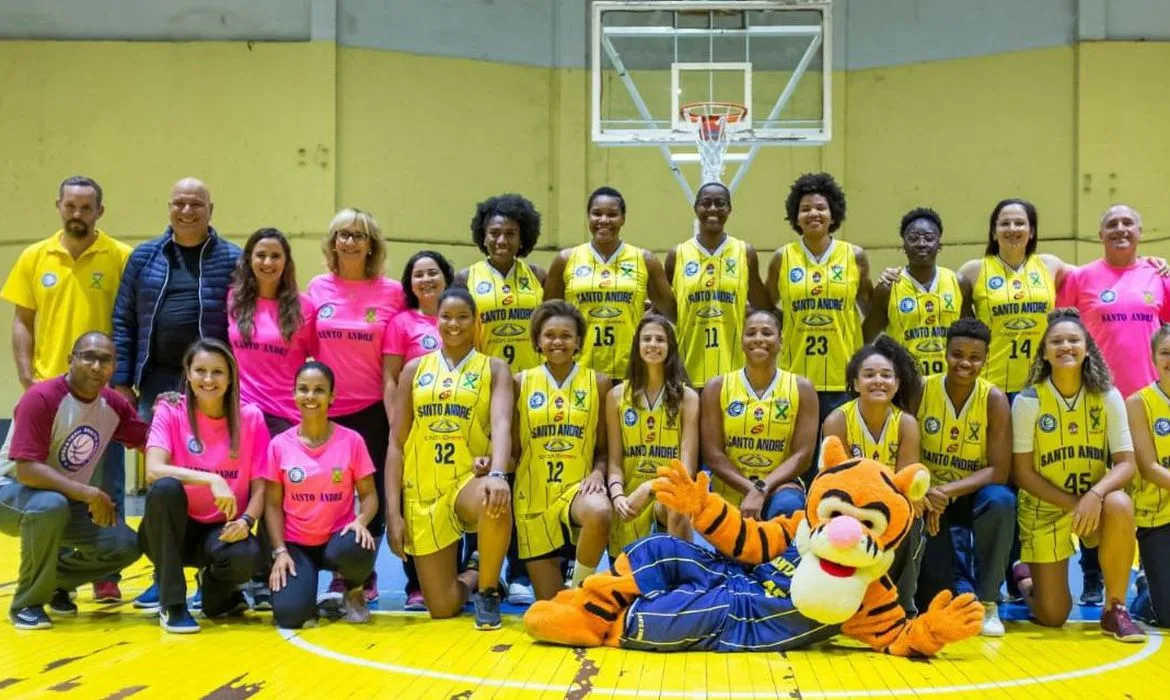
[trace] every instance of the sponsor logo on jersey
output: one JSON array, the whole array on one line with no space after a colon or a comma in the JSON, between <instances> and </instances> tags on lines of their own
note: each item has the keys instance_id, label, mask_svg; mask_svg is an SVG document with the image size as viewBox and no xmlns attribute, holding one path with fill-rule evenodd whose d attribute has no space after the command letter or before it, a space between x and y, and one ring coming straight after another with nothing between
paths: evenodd
<instances>
[{"instance_id":1,"label":"sponsor logo on jersey","mask_svg":"<svg viewBox=\"0 0 1170 700\"><path fill-rule=\"evenodd\" d=\"M418 387L425 387L429 385L434 381L435 377L434 373L427 372L420 376L418 380Z\"/></svg>"},{"instance_id":2,"label":"sponsor logo on jersey","mask_svg":"<svg viewBox=\"0 0 1170 700\"><path fill-rule=\"evenodd\" d=\"M456 432L460 430L460 426L456 422L446 418L430 423L428 427L432 432L443 434Z\"/></svg>"},{"instance_id":3,"label":"sponsor logo on jersey","mask_svg":"<svg viewBox=\"0 0 1170 700\"><path fill-rule=\"evenodd\" d=\"M621 316L621 311L612 307L602 306L593 308L589 312L589 316L593 318L608 319Z\"/></svg>"},{"instance_id":4,"label":"sponsor logo on jersey","mask_svg":"<svg viewBox=\"0 0 1170 700\"><path fill-rule=\"evenodd\" d=\"M743 465L754 468L765 468L772 465L772 460L758 453L751 453L742 457L738 461Z\"/></svg>"},{"instance_id":5,"label":"sponsor logo on jersey","mask_svg":"<svg viewBox=\"0 0 1170 700\"><path fill-rule=\"evenodd\" d=\"M804 279L805 274L802 268L797 267L791 269L789 275L790 282L797 283Z\"/></svg>"},{"instance_id":6,"label":"sponsor logo on jersey","mask_svg":"<svg viewBox=\"0 0 1170 700\"><path fill-rule=\"evenodd\" d=\"M467 372L463 376L462 388L474 391L478 389L478 381L480 378L480 373L474 372Z\"/></svg>"},{"instance_id":7,"label":"sponsor logo on jersey","mask_svg":"<svg viewBox=\"0 0 1170 700\"><path fill-rule=\"evenodd\" d=\"M188 439L186 447L191 454L201 454L203 451L203 447L199 440L193 437Z\"/></svg>"},{"instance_id":8,"label":"sponsor logo on jersey","mask_svg":"<svg viewBox=\"0 0 1170 700\"><path fill-rule=\"evenodd\" d=\"M1029 274L1029 280L1031 285L1039 287L1043 285L1042 279L1039 273L1035 271L1031 271Z\"/></svg>"},{"instance_id":9,"label":"sponsor logo on jersey","mask_svg":"<svg viewBox=\"0 0 1170 700\"><path fill-rule=\"evenodd\" d=\"M538 391L531 395L528 404L531 409L538 409L545 405L546 398L544 393Z\"/></svg>"},{"instance_id":10,"label":"sponsor logo on jersey","mask_svg":"<svg viewBox=\"0 0 1170 700\"><path fill-rule=\"evenodd\" d=\"M711 305L707 305L699 308L695 314L697 317L707 319L721 317L723 314L722 310L717 306Z\"/></svg>"},{"instance_id":11,"label":"sponsor logo on jersey","mask_svg":"<svg viewBox=\"0 0 1170 700\"><path fill-rule=\"evenodd\" d=\"M579 278L588 276L591 272L591 266L583 264L576 267L574 271L574 276Z\"/></svg>"},{"instance_id":12,"label":"sponsor logo on jersey","mask_svg":"<svg viewBox=\"0 0 1170 700\"><path fill-rule=\"evenodd\" d=\"M587 390L574 390L574 402L573 409L587 409L587 401L586 401L588 394Z\"/></svg>"},{"instance_id":13,"label":"sponsor logo on jersey","mask_svg":"<svg viewBox=\"0 0 1170 700\"><path fill-rule=\"evenodd\" d=\"M743 415L745 408L745 404L741 401L735 400L728 405L727 412L729 416L734 418Z\"/></svg>"},{"instance_id":14,"label":"sponsor logo on jersey","mask_svg":"<svg viewBox=\"0 0 1170 700\"><path fill-rule=\"evenodd\" d=\"M942 294L942 298L944 305L944 310L953 311L954 309L954 295L948 292Z\"/></svg>"},{"instance_id":15,"label":"sponsor logo on jersey","mask_svg":"<svg viewBox=\"0 0 1170 700\"><path fill-rule=\"evenodd\" d=\"M104 272L93 272L91 275L91 289L103 289Z\"/></svg>"},{"instance_id":16,"label":"sponsor logo on jersey","mask_svg":"<svg viewBox=\"0 0 1170 700\"><path fill-rule=\"evenodd\" d=\"M830 267L833 282L843 282L843 277L844 267L839 264L835 264Z\"/></svg>"},{"instance_id":17,"label":"sponsor logo on jersey","mask_svg":"<svg viewBox=\"0 0 1170 700\"><path fill-rule=\"evenodd\" d=\"M756 421L763 421L766 415L766 413L763 407L757 406L753 412L753 419Z\"/></svg>"},{"instance_id":18,"label":"sponsor logo on jersey","mask_svg":"<svg viewBox=\"0 0 1170 700\"><path fill-rule=\"evenodd\" d=\"M684 275L688 277L696 275L699 271L699 262L691 260L687 262L684 268Z\"/></svg>"},{"instance_id":19,"label":"sponsor logo on jersey","mask_svg":"<svg viewBox=\"0 0 1170 700\"><path fill-rule=\"evenodd\" d=\"M430 335L425 335L420 339L420 344L425 350L430 351L436 349L439 345L438 339Z\"/></svg>"},{"instance_id":20,"label":"sponsor logo on jersey","mask_svg":"<svg viewBox=\"0 0 1170 700\"><path fill-rule=\"evenodd\" d=\"M633 278L635 270L635 264L632 262L623 262L619 264L619 273L624 278Z\"/></svg>"},{"instance_id":21,"label":"sponsor logo on jersey","mask_svg":"<svg viewBox=\"0 0 1170 700\"><path fill-rule=\"evenodd\" d=\"M511 323L503 323L494 327L491 335L505 337L513 337L525 334L525 328L519 324Z\"/></svg>"},{"instance_id":22,"label":"sponsor logo on jersey","mask_svg":"<svg viewBox=\"0 0 1170 700\"><path fill-rule=\"evenodd\" d=\"M374 307L370 307L365 309L364 315L364 319L366 323L376 323L378 319L377 318L377 309Z\"/></svg>"},{"instance_id":23,"label":"sponsor logo on jersey","mask_svg":"<svg viewBox=\"0 0 1170 700\"><path fill-rule=\"evenodd\" d=\"M980 437L981 423L977 421L971 421L968 425L967 441L979 441Z\"/></svg>"},{"instance_id":24,"label":"sponsor logo on jersey","mask_svg":"<svg viewBox=\"0 0 1170 700\"><path fill-rule=\"evenodd\" d=\"M1158 436L1163 437L1170 435L1170 420L1163 418L1158 418L1154 423L1154 431Z\"/></svg>"},{"instance_id":25,"label":"sponsor logo on jersey","mask_svg":"<svg viewBox=\"0 0 1170 700\"><path fill-rule=\"evenodd\" d=\"M304 469L298 466L294 466L287 471L287 476L289 481L294 484L298 484L304 481L306 475Z\"/></svg>"},{"instance_id":26,"label":"sponsor logo on jersey","mask_svg":"<svg viewBox=\"0 0 1170 700\"><path fill-rule=\"evenodd\" d=\"M1077 435L1079 428L1078 423L1070 421L1067 430L1070 435Z\"/></svg>"},{"instance_id":27,"label":"sponsor logo on jersey","mask_svg":"<svg viewBox=\"0 0 1170 700\"><path fill-rule=\"evenodd\" d=\"M1005 323L1004 328L1015 331L1023 331L1034 327L1038 324L1035 320L1028 318L1023 318L1017 317Z\"/></svg>"},{"instance_id":28,"label":"sponsor logo on jersey","mask_svg":"<svg viewBox=\"0 0 1170 700\"><path fill-rule=\"evenodd\" d=\"M41 283L43 287L47 288L51 288L57 283L58 279L55 273L47 272L42 275L41 279Z\"/></svg>"},{"instance_id":29,"label":"sponsor logo on jersey","mask_svg":"<svg viewBox=\"0 0 1170 700\"><path fill-rule=\"evenodd\" d=\"M937 434L941 428L941 423L936 417L928 417L924 422L924 428L928 434Z\"/></svg>"},{"instance_id":30,"label":"sponsor logo on jersey","mask_svg":"<svg viewBox=\"0 0 1170 700\"><path fill-rule=\"evenodd\" d=\"M635 409L631 408L627 408L623 415L623 423L628 427L633 427L637 422L637 413Z\"/></svg>"},{"instance_id":31,"label":"sponsor logo on jersey","mask_svg":"<svg viewBox=\"0 0 1170 700\"><path fill-rule=\"evenodd\" d=\"M989 288L993 290L997 290L1003 287L1005 282L1004 277L996 275L989 278L987 284Z\"/></svg>"},{"instance_id":32,"label":"sponsor logo on jersey","mask_svg":"<svg viewBox=\"0 0 1170 700\"><path fill-rule=\"evenodd\" d=\"M492 291L492 286L491 282L485 280L478 283L476 287L476 292L479 294L486 294Z\"/></svg>"},{"instance_id":33,"label":"sponsor logo on jersey","mask_svg":"<svg viewBox=\"0 0 1170 700\"><path fill-rule=\"evenodd\" d=\"M566 452L575 448L574 444L570 441L560 438L556 438L544 443L544 450L551 452Z\"/></svg>"},{"instance_id":34,"label":"sponsor logo on jersey","mask_svg":"<svg viewBox=\"0 0 1170 700\"><path fill-rule=\"evenodd\" d=\"M1115 291L1111 289L1105 289L1100 292L1099 298L1102 303L1109 304L1113 303L1117 300L1117 295Z\"/></svg>"},{"instance_id":35,"label":"sponsor logo on jersey","mask_svg":"<svg viewBox=\"0 0 1170 700\"><path fill-rule=\"evenodd\" d=\"M782 398L774 401L774 411L773 420L783 421L788 419L788 413L791 407L791 402L787 399Z\"/></svg>"},{"instance_id":36,"label":"sponsor logo on jersey","mask_svg":"<svg viewBox=\"0 0 1170 700\"><path fill-rule=\"evenodd\" d=\"M937 339L929 339L918 342L915 346L916 351L924 353L935 353L944 351L944 346L941 340Z\"/></svg>"},{"instance_id":37,"label":"sponsor logo on jersey","mask_svg":"<svg viewBox=\"0 0 1170 700\"><path fill-rule=\"evenodd\" d=\"M1102 411L1102 407L1089 407L1088 415L1090 422L1090 427L1089 425L1090 432L1100 432L1102 428L1101 423Z\"/></svg>"},{"instance_id":38,"label":"sponsor logo on jersey","mask_svg":"<svg viewBox=\"0 0 1170 700\"><path fill-rule=\"evenodd\" d=\"M563 409L564 407L565 401L563 396L557 395L553 402L554 406L558 409Z\"/></svg>"},{"instance_id":39,"label":"sponsor logo on jersey","mask_svg":"<svg viewBox=\"0 0 1170 700\"><path fill-rule=\"evenodd\" d=\"M323 319L328 319L334 316L335 312L335 308L333 304L327 303L320 307L317 314L318 318Z\"/></svg>"},{"instance_id":40,"label":"sponsor logo on jersey","mask_svg":"<svg viewBox=\"0 0 1170 700\"><path fill-rule=\"evenodd\" d=\"M898 307L902 313L910 313L916 308L916 301L911 297L903 297L900 301Z\"/></svg>"},{"instance_id":41,"label":"sponsor logo on jersey","mask_svg":"<svg viewBox=\"0 0 1170 700\"><path fill-rule=\"evenodd\" d=\"M1055 432L1057 425L1056 417L1051 414L1046 413L1041 415L1038 421L1038 426L1043 432L1050 433Z\"/></svg>"},{"instance_id":42,"label":"sponsor logo on jersey","mask_svg":"<svg viewBox=\"0 0 1170 700\"><path fill-rule=\"evenodd\" d=\"M344 473L342 467L332 467L332 482L335 484L341 484L343 481L343 477Z\"/></svg>"},{"instance_id":43,"label":"sponsor logo on jersey","mask_svg":"<svg viewBox=\"0 0 1170 700\"><path fill-rule=\"evenodd\" d=\"M814 313L815 314L810 314L802 319L802 324L811 327L821 327L829 325L833 323L833 319L829 316L824 314Z\"/></svg>"},{"instance_id":44,"label":"sponsor logo on jersey","mask_svg":"<svg viewBox=\"0 0 1170 700\"><path fill-rule=\"evenodd\" d=\"M724 267L725 274L732 275L736 275L737 266L737 262L735 258L729 258L724 258L725 268Z\"/></svg>"}]
</instances>

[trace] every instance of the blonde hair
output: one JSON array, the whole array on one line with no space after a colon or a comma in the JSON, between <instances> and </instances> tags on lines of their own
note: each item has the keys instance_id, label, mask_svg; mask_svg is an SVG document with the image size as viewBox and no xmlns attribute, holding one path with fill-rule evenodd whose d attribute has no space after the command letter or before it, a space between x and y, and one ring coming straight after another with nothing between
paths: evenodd
<instances>
[{"instance_id":1,"label":"blonde hair","mask_svg":"<svg viewBox=\"0 0 1170 700\"><path fill-rule=\"evenodd\" d=\"M334 274L339 274L338 257L335 246L337 233L343 228L356 222L363 233L367 234L370 247L364 270L366 279L382 276L386 254L386 247L380 227L372 214L356 208L344 208L337 213L330 222L327 236L322 243L322 250L327 268Z\"/></svg>"}]
</instances>

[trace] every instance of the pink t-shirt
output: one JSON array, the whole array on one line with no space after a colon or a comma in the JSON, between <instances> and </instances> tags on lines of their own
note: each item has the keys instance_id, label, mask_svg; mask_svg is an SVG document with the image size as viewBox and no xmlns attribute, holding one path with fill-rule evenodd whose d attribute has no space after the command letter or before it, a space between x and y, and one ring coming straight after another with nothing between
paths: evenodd
<instances>
[{"instance_id":1,"label":"pink t-shirt","mask_svg":"<svg viewBox=\"0 0 1170 700\"><path fill-rule=\"evenodd\" d=\"M237 511L242 513L248 504L250 480L262 477L269 440L269 434L260 409L249 404L241 404L240 411L239 449L236 457L231 457L227 418L212 419L196 411L199 440L195 440L188 422L185 397L176 406L162 401L157 404L146 447L159 447L171 454L168 463L175 466L218 474L228 483L236 497ZM195 520L204 523L224 522L224 516L216 507L209 487L202 485L184 485L188 500L188 516Z\"/></svg>"},{"instance_id":2,"label":"pink t-shirt","mask_svg":"<svg viewBox=\"0 0 1170 700\"><path fill-rule=\"evenodd\" d=\"M441 346L441 338L437 329L437 318L429 316L415 309L407 309L400 312L392 319L387 331L384 354L402 356L404 363L433 351Z\"/></svg>"},{"instance_id":3,"label":"pink t-shirt","mask_svg":"<svg viewBox=\"0 0 1170 700\"><path fill-rule=\"evenodd\" d=\"M279 317L279 303L273 299L257 299L253 317L253 327L250 341L245 341L238 328L236 320L229 314L229 340L239 366L241 401L256 405L265 413L277 416L296 422L300 419L293 395L296 372L308 357L316 354L315 306L307 295L301 294L300 299L301 312L304 322L287 342L282 334ZM230 310L232 297L229 292L228 305Z\"/></svg>"},{"instance_id":4,"label":"pink t-shirt","mask_svg":"<svg viewBox=\"0 0 1170 700\"><path fill-rule=\"evenodd\" d=\"M317 309L316 328L318 343L317 359L330 366L336 376L335 401L328 412L331 417L349 415L364 409L383 399L383 363L385 331L392 317L406 305L401 283L382 277L360 281L344 280L332 273L316 276L310 283L307 291Z\"/></svg>"},{"instance_id":5,"label":"pink t-shirt","mask_svg":"<svg viewBox=\"0 0 1170 700\"><path fill-rule=\"evenodd\" d=\"M1101 259L1078 268L1066 276L1057 298L1058 306L1076 307L1101 351L1123 397L1127 397L1157 379L1149 348L1150 339L1161 323L1170 321L1170 279L1161 277L1150 261L1143 261L1127 268L1114 267Z\"/></svg>"},{"instance_id":6,"label":"pink t-shirt","mask_svg":"<svg viewBox=\"0 0 1170 700\"><path fill-rule=\"evenodd\" d=\"M374 474L375 470L362 437L355 431L333 423L333 432L329 440L318 448L311 449L302 443L295 428L283 432L272 440L269 445L264 478L283 486L284 535L285 541L310 546L325 544L331 536L355 519L354 498L356 481Z\"/></svg>"}]
</instances>

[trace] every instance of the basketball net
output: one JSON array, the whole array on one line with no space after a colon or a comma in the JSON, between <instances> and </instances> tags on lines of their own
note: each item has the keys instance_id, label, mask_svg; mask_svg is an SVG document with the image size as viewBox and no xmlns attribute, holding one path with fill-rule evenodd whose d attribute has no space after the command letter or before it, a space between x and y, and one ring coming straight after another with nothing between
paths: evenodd
<instances>
[{"instance_id":1,"label":"basketball net","mask_svg":"<svg viewBox=\"0 0 1170 700\"><path fill-rule=\"evenodd\" d=\"M725 165L725 158L729 144L729 132L742 122L748 111L743 105L724 102L697 102L680 106L681 116L686 119L691 126L695 137L701 168L701 183L722 182Z\"/></svg>"}]
</instances>

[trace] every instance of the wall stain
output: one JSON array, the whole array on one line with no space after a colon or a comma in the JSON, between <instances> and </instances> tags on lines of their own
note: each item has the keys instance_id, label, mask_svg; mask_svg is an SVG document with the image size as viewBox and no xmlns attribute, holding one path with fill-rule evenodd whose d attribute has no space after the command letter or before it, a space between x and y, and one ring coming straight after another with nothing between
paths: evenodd
<instances>
[{"instance_id":1,"label":"wall stain","mask_svg":"<svg viewBox=\"0 0 1170 700\"><path fill-rule=\"evenodd\" d=\"M58 692L66 692L72 690L80 685L79 680L82 676L79 675L49 687L48 690Z\"/></svg>"},{"instance_id":2,"label":"wall stain","mask_svg":"<svg viewBox=\"0 0 1170 700\"><path fill-rule=\"evenodd\" d=\"M110 695L102 699L104 700L122 700L146 689L149 686L141 685L131 686L121 689Z\"/></svg>"},{"instance_id":3,"label":"wall stain","mask_svg":"<svg viewBox=\"0 0 1170 700\"><path fill-rule=\"evenodd\" d=\"M71 657L63 657L50 662L42 669L41 674L46 673L66 665L89 657L110 649L129 644L125 641L121 641L114 644L103 647L84 655Z\"/></svg>"},{"instance_id":4,"label":"wall stain","mask_svg":"<svg viewBox=\"0 0 1170 700\"><path fill-rule=\"evenodd\" d=\"M574 657L579 663L579 668L569 688L564 696L565 700L581 700L589 695L593 691L592 680L599 672L599 668L593 660L587 658L585 648L573 648Z\"/></svg>"},{"instance_id":5,"label":"wall stain","mask_svg":"<svg viewBox=\"0 0 1170 700\"><path fill-rule=\"evenodd\" d=\"M248 674L241 674L201 698L201 700L244 700L258 693L263 688L263 682L252 684L246 684L236 685Z\"/></svg>"}]
</instances>

